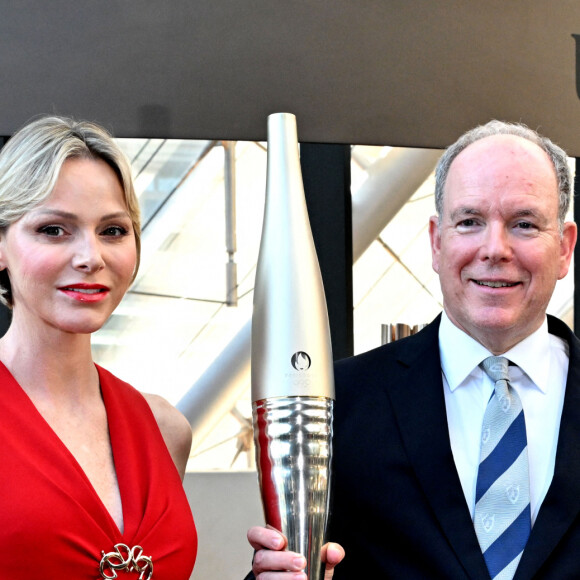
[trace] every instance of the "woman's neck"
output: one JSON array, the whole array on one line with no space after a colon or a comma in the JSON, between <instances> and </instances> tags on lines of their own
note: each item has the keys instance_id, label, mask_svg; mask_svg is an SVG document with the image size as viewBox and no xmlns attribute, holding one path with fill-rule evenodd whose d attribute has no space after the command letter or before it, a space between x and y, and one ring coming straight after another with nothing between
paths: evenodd
<instances>
[{"instance_id":1,"label":"woman's neck","mask_svg":"<svg viewBox=\"0 0 580 580\"><path fill-rule=\"evenodd\" d=\"M55 329L42 333L32 332L28 329L24 332L16 325L11 325L4 337L0 340L0 359L10 371L18 382L30 396L32 393L49 398L82 398L86 395L93 396L98 392L98 375L92 359L90 335L71 334Z\"/></svg>"}]
</instances>

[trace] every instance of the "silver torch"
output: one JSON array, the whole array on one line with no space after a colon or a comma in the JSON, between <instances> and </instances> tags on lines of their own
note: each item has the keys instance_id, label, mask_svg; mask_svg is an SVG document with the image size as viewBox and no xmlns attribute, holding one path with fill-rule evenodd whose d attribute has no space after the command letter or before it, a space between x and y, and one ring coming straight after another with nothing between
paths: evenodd
<instances>
[{"instance_id":1,"label":"silver torch","mask_svg":"<svg viewBox=\"0 0 580 580\"><path fill-rule=\"evenodd\" d=\"M328 316L322 280L306 207L299 157L295 116L286 112L269 115L268 122L267 183L263 228L255 283L252 325L251 373L254 433L259 481L266 522L286 535L289 549L306 556L308 580L320 580L324 573L320 552L324 543L329 510L332 445L332 422L334 398L334 380Z\"/></svg>"}]
</instances>

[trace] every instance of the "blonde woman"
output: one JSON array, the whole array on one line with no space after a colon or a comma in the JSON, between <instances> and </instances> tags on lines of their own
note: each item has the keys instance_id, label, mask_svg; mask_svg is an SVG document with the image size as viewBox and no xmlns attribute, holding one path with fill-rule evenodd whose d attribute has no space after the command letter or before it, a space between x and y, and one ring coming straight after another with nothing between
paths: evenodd
<instances>
[{"instance_id":1,"label":"blonde woman","mask_svg":"<svg viewBox=\"0 0 580 580\"><path fill-rule=\"evenodd\" d=\"M191 443L191 431L186 419L163 399L142 394L94 363L91 354L91 335L105 323L135 278L139 261L140 244L139 211L128 162L110 135L97 125L58 117L44 117L19 130L0 152L0 270L1 300L12 309L12 322L0 345L0 576L7 579L57 579L93 580L117 577L162 580L188 580L196 557L197 540L194 522L181 484Z\"/></svg>"}]
</instances>

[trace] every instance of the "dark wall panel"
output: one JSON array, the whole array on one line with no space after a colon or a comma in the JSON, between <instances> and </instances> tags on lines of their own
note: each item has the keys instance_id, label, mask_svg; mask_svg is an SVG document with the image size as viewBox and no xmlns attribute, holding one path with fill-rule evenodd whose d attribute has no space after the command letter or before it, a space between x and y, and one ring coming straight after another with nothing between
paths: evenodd
<instances>
[{"instance_id":1,"label":"dark wall panel","mask_svg":"<svg viewBox=\"0 0 580 580\"><path fill-rule=\"evenodd\" d=\"M35 114L57 112L97 120L109 126L117 135L265 140L267 114L286 110L297 115L301 140L309 142L379 144L444 147L465 129L493 117L525 122L544 131L574 155L580 155L580 102L576 89L576 40L572 34L580 34L580 3L575 0L511 2L503 0L403 0L170 0L105 0L97 2L23 0L3 3L0 18L0 134L9 134Z\"/></svg>"},{"instance_id":2,"label":"dark wall panel","mask_svg":"<svg viewBox=\"0 0 580 580\"><path fill-rule=\"evenodd\" d=\"M354 348L353 337L352 219L350 159L350 147L345 145L302 143L300 149L300 157L306 200L313 237L320 265L324 285L329 318L333 355L335 360L353 355Z\"/></svg>"}]
</instances>

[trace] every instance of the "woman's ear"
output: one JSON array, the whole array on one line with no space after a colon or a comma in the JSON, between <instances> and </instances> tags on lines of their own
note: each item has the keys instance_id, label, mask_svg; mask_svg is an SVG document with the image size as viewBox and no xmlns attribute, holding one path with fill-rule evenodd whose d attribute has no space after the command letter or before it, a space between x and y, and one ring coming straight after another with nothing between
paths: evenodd
<instances>
[{"instance_id":1,"label":"woman's ear","mask_svg":"<svg viewBox=\"0 0 580 580\"><path fill-rule=\"evenodd\" d=\"M4 270L7 266L5 258L5 229L1 229L0 232L0 271Z\"/></svg>"}]
</instances>

